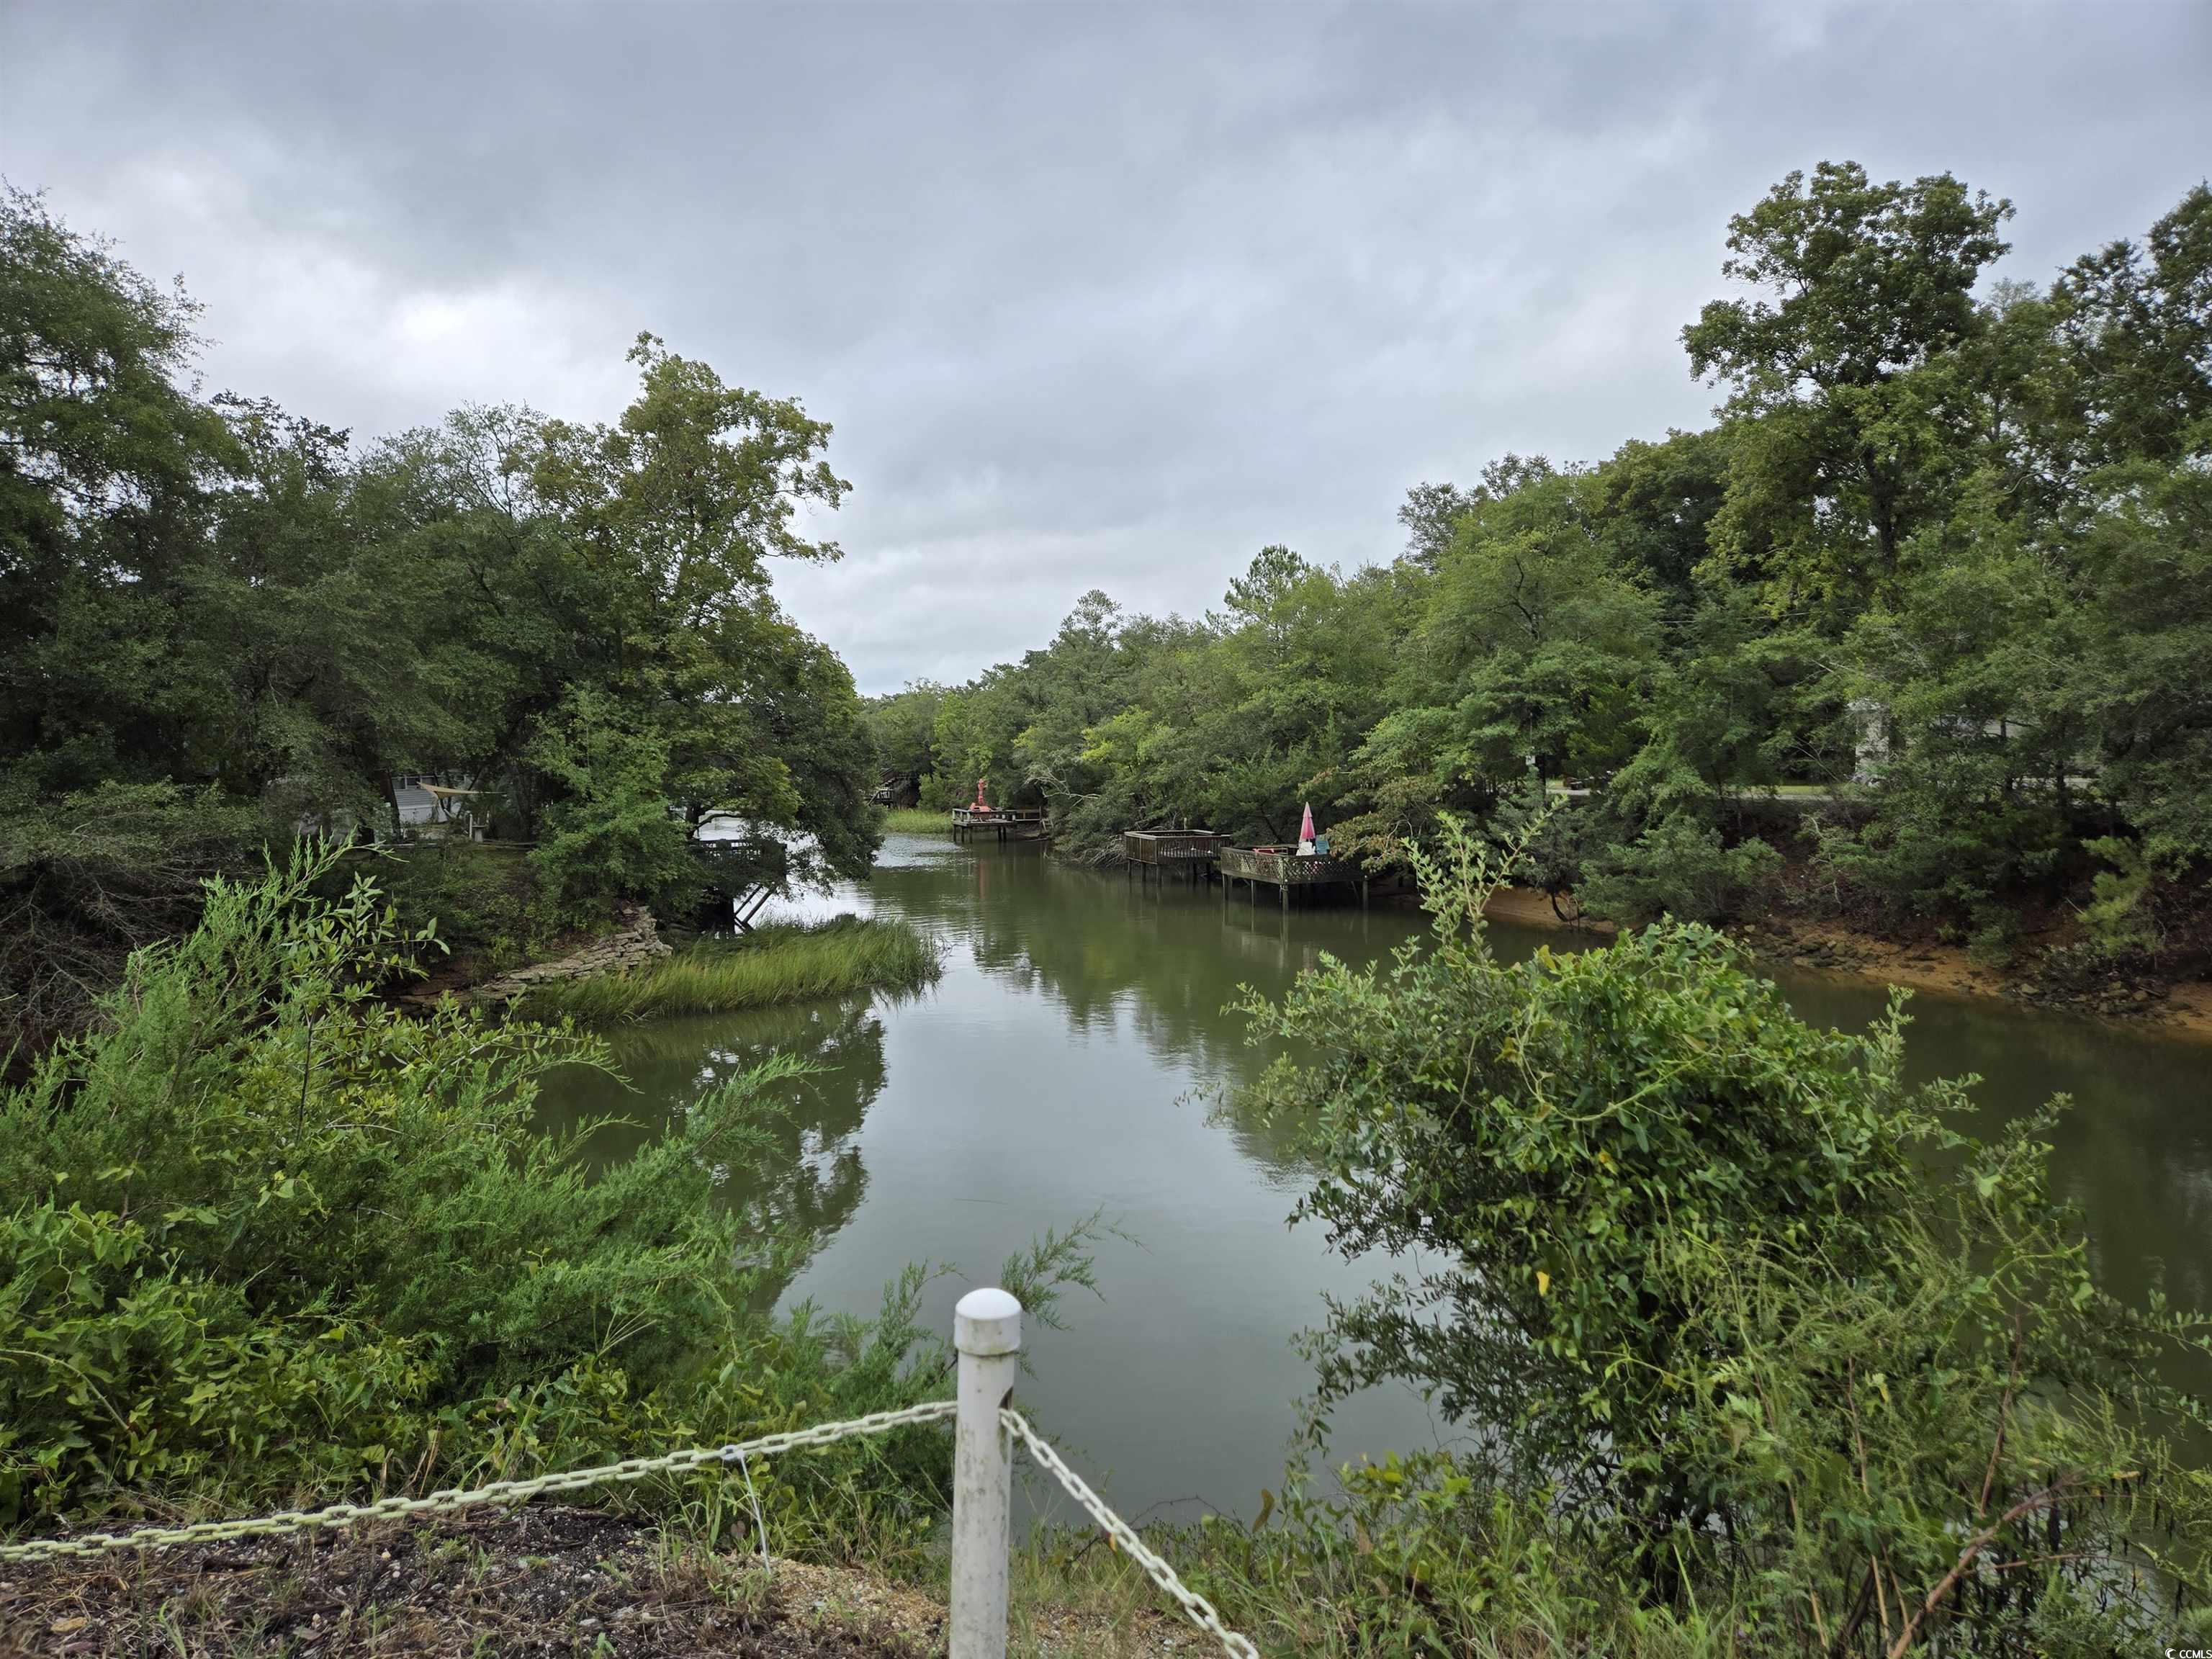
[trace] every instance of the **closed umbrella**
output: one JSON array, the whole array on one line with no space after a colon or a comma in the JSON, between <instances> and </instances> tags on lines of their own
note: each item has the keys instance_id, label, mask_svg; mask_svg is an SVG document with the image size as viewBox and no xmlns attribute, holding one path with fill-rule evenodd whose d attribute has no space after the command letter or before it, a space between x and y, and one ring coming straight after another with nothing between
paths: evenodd
<instances>
[{"instance_id":1,"label":"closed umbrella","mask_svg":"<svg viewBox=\"0 0 2212 1659\"><path fill-rule=\"evenodd\" d=\"M1298 852L1302 854L1312 854L1315 834L1315 827L1310 803L1306 803L1304 807L1300 833Z\"/></svg>"}]
</instances>

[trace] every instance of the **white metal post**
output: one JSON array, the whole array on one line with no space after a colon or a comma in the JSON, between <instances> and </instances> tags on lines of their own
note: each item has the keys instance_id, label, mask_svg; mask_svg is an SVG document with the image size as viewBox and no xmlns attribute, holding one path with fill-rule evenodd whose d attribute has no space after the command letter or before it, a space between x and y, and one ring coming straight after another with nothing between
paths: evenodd
<instances>
[{"instance_id":1,"label":"white metal post","mask_svg":"<svg viewBox=\"0 0 2212 1659\"><path fill-rule=\"evenodd\" d=\"M954 1344L958 1357L952 1529L950 1659L1003 1659L1006 1650L1012 1461L1012 1443L998 1416L1015 1386L1019 1364L1021 1304L1000 1288L970 1291L955 1307Z\"/></svg>"}]
</instances>

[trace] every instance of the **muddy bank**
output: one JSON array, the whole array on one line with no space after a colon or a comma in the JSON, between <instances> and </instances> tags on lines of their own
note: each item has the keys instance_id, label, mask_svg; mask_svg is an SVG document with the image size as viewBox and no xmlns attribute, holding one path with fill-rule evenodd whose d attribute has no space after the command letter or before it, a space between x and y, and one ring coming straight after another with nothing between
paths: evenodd
<instances>
[{"instance_id":1,"label":"muddy bank","mask_svg":"<svg viewBox=\"0 0 2212 1659\"><path fill-rule=\"evenodd\" d=\"M2054 999L2017 978L1976 963L1963 948L1932 943L1899 943L1832 924L1770 917L1729 930L1759 958L1804 969L1952 997L1991 999L2051 1006L2066 1012L2126 1024L2150 1024L2165 1032L2212 1042L2212 984L2191 980L2167 986L2112 987L2094 999ZM1562 920L1559 908L1574 909L1570 900L1558 907L1540 890L1508 887L1492 896L1485 914L1495 921L1607 937L1617 931L1613 924L1591 919Z\"/></svg>"}]
</instances>

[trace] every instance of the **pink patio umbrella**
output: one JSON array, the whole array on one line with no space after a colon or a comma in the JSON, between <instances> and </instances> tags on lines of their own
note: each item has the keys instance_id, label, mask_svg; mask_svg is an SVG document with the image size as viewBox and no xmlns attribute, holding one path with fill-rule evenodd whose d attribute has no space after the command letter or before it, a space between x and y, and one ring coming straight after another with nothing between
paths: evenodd
<instances>
[{"instance_id":1,"label":"pink patio umbrella","mask_svg":"<svg viewBox=\"0 0 2212 1659\"><path fill-rule=\"evenodd\" d=\"M1299 840L1301 852L1310 852L1315 837L1315 826L1310 804L1306 802L1304 806Z\"/></svg>"}]
</instances>

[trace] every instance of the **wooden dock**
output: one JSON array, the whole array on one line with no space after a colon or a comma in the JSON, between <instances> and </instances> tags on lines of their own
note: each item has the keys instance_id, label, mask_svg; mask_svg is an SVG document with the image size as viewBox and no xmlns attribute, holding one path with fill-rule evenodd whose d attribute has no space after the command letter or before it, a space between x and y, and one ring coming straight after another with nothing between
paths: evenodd
<instances>
[{"instance_id":1,"label":"wooden dock","mask_svg":"<svg viewBox=\"0 0 2212 1659\"><path fill-rule=\"evenodd\" d=\"M972 841L989 834L1000 842L1048 839L1050 834L1047 812L1042 809L978 809L972 806L958 806L952 809L952 831L955 841Z\"/></svg>"},{"instance_id":2,"label":"wooden dock","mask_svg":"<svg viewBox=\"0 0 2212 1659\"><path fill-rule=\"evenodd\" d=\"M1224 848L1218 853L1218 866L1223 881L1223 899L1225 905L1231 884L1241 879L1247 884L1248 896L1256 904L1256 888L1266 884L1277 888L1280 906L1287 912L1293 889L1312 891L1331 887L1357 888L1363 909L1368 902L1368 878L1364 870L1353 860L1332 857L1299 856L1289 849Z\"/></svg>"},{"instance_id":3,"label":"wooden dock","mask_svg":"<svg viewBox=\"0 0 2212 1659\"><path fill-rule=\"evenodd\" d=\"M1169 831L1124 830L1122 849L1126 872L1133 872L1142 880L1148 871L1154 878L1164 879L1169 871L1186 872L1193 884L1211 879L1213 863L1228 842L1227 836L1201 830Z\"/></svg>"}]
</instances>

